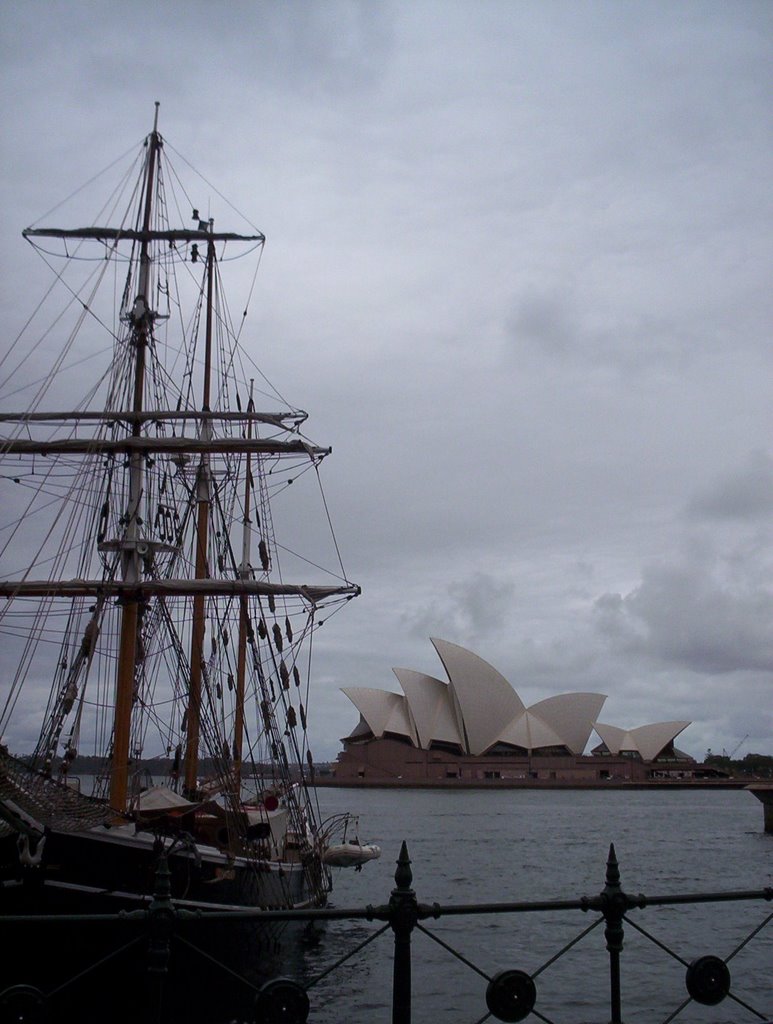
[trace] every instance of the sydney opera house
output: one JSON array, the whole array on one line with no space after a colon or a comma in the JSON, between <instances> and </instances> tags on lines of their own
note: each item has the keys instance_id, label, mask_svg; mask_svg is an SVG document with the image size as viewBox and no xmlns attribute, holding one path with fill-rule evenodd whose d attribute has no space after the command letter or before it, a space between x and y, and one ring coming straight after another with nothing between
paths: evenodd
<instances>
[{"instance_id":1,"label":"sydney opera house","mask_svg":"<svg viewBox=\"0 0 773 1024\"><path fill-rule=\"evenodd\" d=\"M342 689L360 713L359 723L343 741L343 749L332 769L336 783L343 785L540 785L564 785L651 784L658 781L693 781L718 775L673 746L676 738L690 723L686 721L662 722L626 729L598 720L607 696L599 693L579 692L552 696L528 707L498 671L474 653L448 641L432 639L448 681L408 669L393 669L403 693L351 686Z\"/></svg>"}]
</instances>

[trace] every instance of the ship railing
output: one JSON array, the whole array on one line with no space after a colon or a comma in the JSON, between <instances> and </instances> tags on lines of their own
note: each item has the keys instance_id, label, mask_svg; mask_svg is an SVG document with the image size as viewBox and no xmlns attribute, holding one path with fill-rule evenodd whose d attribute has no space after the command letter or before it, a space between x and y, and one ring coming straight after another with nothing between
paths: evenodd
<instances>
[{"instance_id":1,"label":"ship railing","mask_svg":"<svg viewBox=\"0 0 773 1024\"><path fill-rule=\"evenodd\" d=\"M43 929L46 924L122 923L141 932L50 991L23 983L0 986L0 1019L24 1022L62 1019L58 999L71 982L94 974L144 940L147 977L147 1020L159 1020L165 980L176 955L198 956L220 972L224 991L241 984L252 996L247 1024L313 1024L315 988L384 936L393 935L391 998L383 1001L391 1010L391 1024L411 1024L413 1018L413 973L418 969L411 939L418 932L485 982L484 999L470 1022L539 1020L548 1024L560 1024L541 1004L542 974L591 936L602 939L607 954L605 972L610 1024L623 1024L624 935L629 927L649 942L663 958L678 962L683 972L683 994L664 1017L648 1015L646 1019L669 1024L681 1017L688 1006L710 1008L722 1005L723 1020L773 1022L773 991L770 981L757 987L769 1005L756 1005L736 983L734 958L755 940L770 945L770 933L763 934L773 919L766 907L741 940L722 955L709 951L688 960L666 939L640 924L641 911L657 907L681 907L698 904L771 903L773 888L660 895L631 894L623 889L614 844L609 848L603 889L597 895L578 899L445 905L421 903L416 896L407 845L403 841L394 878L395 884L386 903L354 908L330 907L300 910L272 910L242 909L204 912L182 908L172 900L169 869L164 857L158 862L153 899L146 909L110 914L0 915L0 923L10 926L24 924ZM318 973L301 979L281 975L257 982L228 964L222 951L215 955L197 945L196 929L214 924L315 925L330 921L378 923L374 930ZM575 911L591 919L537 967L527 970L517 967L493 971L473 959L449 943L424 922L475 916L562 914ZM359 1020L341 1006L342 1019ZM153 992L158 993L159 1007L152 1006ZM329 991L323 997L328 1011Z\"/></svg>"}]
</instances>

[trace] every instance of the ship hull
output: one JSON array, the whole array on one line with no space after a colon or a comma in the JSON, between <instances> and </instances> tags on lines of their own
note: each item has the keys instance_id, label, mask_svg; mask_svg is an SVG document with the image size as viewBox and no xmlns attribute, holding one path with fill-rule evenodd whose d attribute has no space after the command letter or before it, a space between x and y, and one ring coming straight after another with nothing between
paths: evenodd
<instances>
[{"instance_id":1,"label":"ship hull","mask_svg":"<svg viewBox=\"0 0 773 1024\"><path fill-rule=\"evenodd\" d=\"M7 908L11 893L18 912L24 912L25 902L32 910L39 893L58 893L53 902L62 906L71 904L75 913L98 912L100 907L134 909L148 905L156 891L159 850L153 835L134 831L132 825L68 833L48 831L39 864L24 864L18 852L16 836L8 836L0 843L4 904ZM195 909L299 909L321 903L318 881L311 872L321 872L318 863L282 862L229 856L215 848L192 843L179 850L173 848L167 859L170 874L171 898Z\"/></svg>"},{"instance_id":2,"label":"ship hull","mask_svg":"<svg viewBox=\"0 0 773 1024\"><path fill-rule=\"evenodd\" d=\"M0 968L0 1019L7 1008L3 1001L18 992L24 1014L10 1019L30 1019L38 1000L48 1019L79 1019L83 1024L163 1019L165 1023L210 1024L215 1021L251 1018L256 988L276 975L296 972L292 962L301 962L305 945L315 938L304 921L275 921L237 913L244 910L303 909L319 905L325 898L310 890L308 869L300 863L269 863L229 857L216 849L203 846L171 853L166 859L170 875L158 871L158 855L151 836L122 827L76 833L47 832L40 865L22 864L15 836L6 836L0 844L2 868L0 927L5 930ZM167 884L172 893L165 904Z\"/></svg>"}]
</instances>

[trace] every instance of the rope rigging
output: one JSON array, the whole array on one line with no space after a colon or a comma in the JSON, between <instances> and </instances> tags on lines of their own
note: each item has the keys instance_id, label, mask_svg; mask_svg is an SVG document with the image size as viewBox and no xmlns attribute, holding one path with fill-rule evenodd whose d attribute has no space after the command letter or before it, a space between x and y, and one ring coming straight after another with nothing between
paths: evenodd
<instances>
[{"instance_id":1,"label":"rope rigging","mask_svg":"<svg viewBox=\"0 0 773 1024\"><path fill-rule=\"evenodd\" d=\"M321 585L288 583L290 561L324 571L285 537L280 544L271 501L314 469L320 494L319 464L325 454L299 430L307 415L285 401L239 344L253 296L264 240L255 225L250 236L215 232L212 220L201 221L155 127L141 154L102 203L94 225L118 222L118 228L30 229L29 242L54 275L49 297L64 289L65 307L21 354L16 342L3 360L4 388L32 395L27 414L9 415L11 437L0 439L8 464L0 480L14 495L2 533L1 553L32 552L13 587L27 586L0 609L0 627L17 648L17 669L4 696L2 723L10 721L26 679L51 681L33 759L46 776L64 778L79 754L90 748L103 758L96 790L116 809L136 808L144 759L168 758L166 784L200 804L208 794L225 815L228 857L252 856L253 870L271 843L250 837L241 782L256 786L254 815L268 815L263 795L278 799L288 820L283 840L273 839L272 863L298 865L310 890L324 886L323 870L312 867L309 784L314 778L308 730L313 632L351 596L323 494L323 508L338 565ZM256 256L239 317L233 318L220 268L247 251ZM71 370L86 367L91 382L74 401ZM28 418L59 395L72 411ZM54 268L54 249L41 239L57 239L68 265ZM255 379L269 407L255 415ZM45 351L48 369L42 376L33 367ZM110 342L111 356L104 361L97 338ZM190 749L200 777L190 778ZM192 210L195 228L172 226L187 221ZM74 348L80 337L87 343L84 356ZM290 901L289 870L282 884ZM32 610L28 595L43 594ZM48 349L58 337L62 342L48 358ZM55 579L58 598L46 591Z\"/></svg>"}]
</instances>

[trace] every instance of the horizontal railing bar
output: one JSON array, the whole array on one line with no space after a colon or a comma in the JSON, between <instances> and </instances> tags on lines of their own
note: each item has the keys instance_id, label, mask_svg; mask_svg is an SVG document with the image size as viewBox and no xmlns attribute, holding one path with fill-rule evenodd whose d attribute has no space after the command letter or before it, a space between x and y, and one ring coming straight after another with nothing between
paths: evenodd
<instances>
[{"instance_id":1,"label":"horizontal railing bar","mask_svg":"<svg viewBox=\"0 0 773 1024\"><path fill-rule=\"evenodd\" d=\"M697 894L683 894L648 897L643 897L645 906L658 906L694 903L721 902L761 899L768 901L773 900L773 888L767 887L761 891L746 891L719 893Z\"/></svg>"},{"instance_id":2,"label":"horizontal railing bar","mask_svg":"<svg viewBox=\"0 0 773 1024\"><path fill-rule=\"evenodd\" d=\"M268 910L254 909L211 911L194 911L186 909L175 909L178 921L191 921L258 920L262 921L363 920L388 920L391 913L390 906L369 906L362 908L320 908L304 910ZM418 919L485 914L546 912L574 910L602 912L606 904L603 895L576 900L487 903L445 906L438 904L417 904ZM653 896L622 894L626 901L626 909L642 909L646 907L687 904L760 900L773 901L773 887L760 890L743 890L739 891ZM109 914L72 914L0 915L0 924L102 921L143 923L151 915L149 909Z\"/></svg>"}]
</instances>

